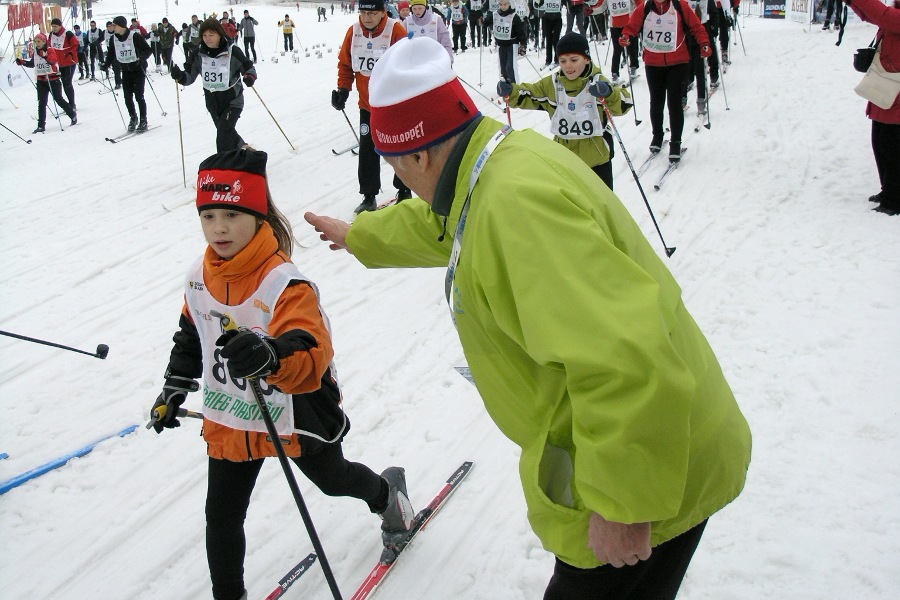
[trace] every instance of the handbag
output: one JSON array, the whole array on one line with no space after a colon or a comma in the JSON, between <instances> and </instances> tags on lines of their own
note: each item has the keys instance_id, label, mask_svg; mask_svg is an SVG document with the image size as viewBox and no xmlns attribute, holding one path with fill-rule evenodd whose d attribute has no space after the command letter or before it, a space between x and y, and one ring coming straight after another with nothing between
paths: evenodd
<instances>
[{"instance_id":1,"label":"handbag","mask_svg":"<svg viewBox=\"0 0 900 600\"><path fill-rule=\"evenodd\" d=\"M882 65L880 58L881 48L879 44L870 66L861 82L856 87L854 91L859 95L880 108L887 110L893 106L900 92L900 73L887 72Z\"/></svg>"},{"instance_id":2,"label":"handbag","mask_svg":"<svg viewBox=\"0 0 900 600\"><path fill-rule=\"evenodd\" d=\"M862 73L866 73L871 65L876 52L875 38L873 38L872 42L868 47L859 49L856 52L853 59L853 65L855 70Z\"/></svg>"}]
</instances>

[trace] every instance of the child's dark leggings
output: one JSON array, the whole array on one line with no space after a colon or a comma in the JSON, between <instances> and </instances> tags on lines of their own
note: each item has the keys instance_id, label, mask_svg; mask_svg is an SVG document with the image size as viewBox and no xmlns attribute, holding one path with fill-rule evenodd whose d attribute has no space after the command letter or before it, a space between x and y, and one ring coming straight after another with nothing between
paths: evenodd
<instances>
[{"instance_id":1,"label":"child's dark leggings","mask_svg":"<svg viewBox=\"0 0 900 600\"><path fill-rule=\"evenodd\" d=\"M264 460L238 462L209 458L208 491L206 503L206 536L207 554L214 598L218 600L236 600L244 593L243 564L246 546L244 523L252 491ZM361 499L375 505L382 490L382 478L365 465L347 461L343 456L340 444L326 445L322 451L314 455L293 459L304 475L328 496L348 496ZM293 513L279 518L301 518L299 514Z\"/></svg>"}]
</instances>

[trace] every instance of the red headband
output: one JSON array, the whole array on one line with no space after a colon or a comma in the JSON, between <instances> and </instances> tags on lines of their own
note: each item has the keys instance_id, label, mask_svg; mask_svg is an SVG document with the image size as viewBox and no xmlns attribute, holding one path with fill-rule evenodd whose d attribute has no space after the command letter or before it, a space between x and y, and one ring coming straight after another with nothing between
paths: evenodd
<instances>
[{"instance_id":1,"label":"red headband","mask_svg":"<svg viewBox=\"0 0 900 600\"><path fill-rule=\"evenodd\" d=\"M228 208L264 217L267 215L267 208L266 181L264 176L244 171L213 169L199 171L197 182L197 199L196 203L198 212L208 208Z\"/></svg>"}]
</instances>

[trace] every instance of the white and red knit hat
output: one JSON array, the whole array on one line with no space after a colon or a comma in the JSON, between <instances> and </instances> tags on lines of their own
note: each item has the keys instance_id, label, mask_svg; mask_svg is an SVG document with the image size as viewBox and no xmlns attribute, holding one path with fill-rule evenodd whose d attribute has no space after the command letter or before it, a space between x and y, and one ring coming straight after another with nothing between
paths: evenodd
<instances>
[{"instance_id":1,"label":"white and red knit hat","mask_svg":"<svg viewBox=\"0 0 900 600\"><path fill-rule=\"evenodd\" d=\"M452 69L449 55L441 44L425 35L409 39L402 39L389 48L374 66L369 84L370 124L374 145L379 154L389 156L409 154L445 140L460 132L481 114Z\"/></svg>"}]
</instances>

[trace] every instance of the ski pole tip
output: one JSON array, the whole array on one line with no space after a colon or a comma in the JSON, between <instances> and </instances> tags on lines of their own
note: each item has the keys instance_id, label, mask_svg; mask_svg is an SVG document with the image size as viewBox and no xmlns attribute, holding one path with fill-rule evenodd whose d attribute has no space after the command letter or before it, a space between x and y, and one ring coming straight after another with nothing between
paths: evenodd
<instances>
[{"instance_id":1,"label":"ski pole tip","mask_svg":"<svg viewBox=\"0 0 900 600\"><path fill-rule=\"evenodd\" d=\"M666 247L665 250L667 257L671 257L677 249L674 247Z\"/></svg>"}]
</instances>

